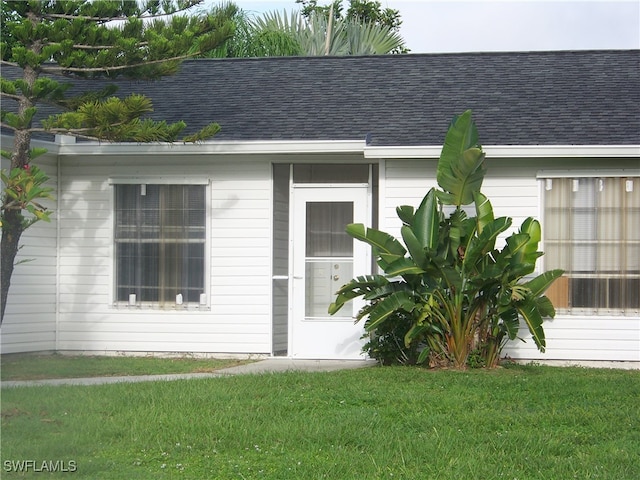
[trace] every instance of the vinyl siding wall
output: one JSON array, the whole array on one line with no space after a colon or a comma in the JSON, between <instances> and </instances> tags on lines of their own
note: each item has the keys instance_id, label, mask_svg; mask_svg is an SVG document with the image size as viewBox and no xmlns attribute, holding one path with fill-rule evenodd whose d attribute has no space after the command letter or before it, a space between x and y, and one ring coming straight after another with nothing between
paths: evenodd
<instances>
[{"instance_id":1,"label":"vinyl siding wall","mask_svg":"<svg viewBox=\"0 0 640 480\"><path fill-rule=\"evenodd\" d=\"M56 346L56 252L57 248L56 237L58 214L56 210L57 187L57 162L54 155L47 155L39 158L35 162L49 177L48 186L55 190L51 192L53 199L40 202L53 211L51 222L39 221L26 230L21 239L21 248L16 259L16 265L12 276L5 316L0 332L2 354L9 353L54 350ZM10 167L3 162L3 168Z\"/></svg>"},{"instance_id":2,"label":"vinyl siding wall","mask_svg":"<svg viewBox=\"0 0 640 480\"><path fill-rule=\"evenodd\" d=\"M511 342L505 349L504 354L516 359L547 360L575 360L640 361L640 316L595 316L559 314L555 318L544 323L547 346L546 353L540 353L523 325L520 332L526 343L518 341ZM492 202L495 216L509 216L513 218L512 231L517 230L524 219L530 216L540 219L542 210L540 206L540 188L536 175L541 170L582 170L637 168L638 159L617 160L613 159L570 159L566 160L534 159L493 160L489 157L487 161L488 172L483 185L483 192ZM412 205L417 207L430 187L437 186L436 177L437 159L429 160L388 160L384 161L384 179L381 183L380 229L400 238L401 223L395 212L397 205ZM538 264L539 271L544 269L543 261Z\"/></svg>"},{"instance_id":3,"label":"vinyl siding wall","mask_svg":"<svg viewBox=\"0 0 640 480\"><path fill-rule=\"evenodd\" d=\"M190 163L190 159L169 156L149 157L137 156L133 158L104 157L94 158L65 158L62 163L60 250L60 288L58 348L65 351L82 350L96 351L238 353L271 353L271 175L269 162L233 157L212 159L202 156ZM209 214L210 229L208 275L210 309L176 310L150 309L113 305L113 187L107 179L115 177L151 177L147 183L153 183L153 176L211 178Z\"/></svg>"}]
</instances>

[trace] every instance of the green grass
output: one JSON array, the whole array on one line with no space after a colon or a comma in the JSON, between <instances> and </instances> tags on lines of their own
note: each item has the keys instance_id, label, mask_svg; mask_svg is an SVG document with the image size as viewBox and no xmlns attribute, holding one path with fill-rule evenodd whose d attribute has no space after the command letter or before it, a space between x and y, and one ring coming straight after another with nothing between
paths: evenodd
<instances>
[{"instance_id":1,"label":"green grass","mask_svg":"<svg viewBox=\"0 0 640 480\"><path fill-rule=\"evenodd\" d=\"M288 373L167 382L91 386L3 388L2 393L2 478L43 478L46 474L30 472L24 475L7 471L7 461L27 460L75 462L77 473L55 473L46 478L111 479L454 479L640 479L640 372L533 366L512 366L494 371L431 371L415 368L386 367L326 373Z\"/></svg>"},{"instance_id":2,"label":"green grass","mask_svg":"<svg viewBox=\"0 0 640 480\"><path fill-rule=\"evenodd\" d=\"M102 376L116 376L208 372L241 364L248 361L230 359L203 359L184 357L174 358L141 357L121 356L117 357L103 356L72 356L56 354L44 355L18 354L2 355L0 366L0 376L2 381L11 380L33 380L53 378L76 378Z\"/></svg>"}]
</instances>

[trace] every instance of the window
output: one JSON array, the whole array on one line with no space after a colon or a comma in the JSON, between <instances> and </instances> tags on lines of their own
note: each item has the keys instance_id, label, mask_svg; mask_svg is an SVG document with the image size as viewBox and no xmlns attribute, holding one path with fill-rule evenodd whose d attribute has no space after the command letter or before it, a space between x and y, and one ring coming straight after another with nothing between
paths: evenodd
<instances>
[{"instance_id":1,"label":"window","mask_svg":"<svg viewBox=\"0 0 640 480\"><path fill-rule=\"evenodd\" d=\"M544 178L544 244L546 269L561 268L565 270L565 275L556 281L549 291L549 295L557 308L590 312L634 314L640 309L640 178L635 177L586 178Z\"/></svg>"},{"instance_id":2,"label":"window","mask_svg":"<svg viewBox=\"0 0 640 480\"><path fill-rule=\"evenodd\" d=\"M130 304L155 306L163 308L206 304L205 287L206 185L150 185L116 184L115 189L115 229L116 301Z\"/></svg>"}]
</instances>

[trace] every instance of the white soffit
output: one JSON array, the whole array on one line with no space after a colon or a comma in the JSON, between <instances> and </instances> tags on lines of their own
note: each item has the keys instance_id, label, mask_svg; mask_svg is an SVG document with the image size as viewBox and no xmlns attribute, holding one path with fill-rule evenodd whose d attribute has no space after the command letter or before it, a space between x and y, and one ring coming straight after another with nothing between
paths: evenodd
<instances>
[{"instance_id":1,"label":"white soffit","mask_svg":"<svg viewBox=\"0 0 640 480\"><path fill-rule=\"evenodd\" d=\"M613 157L618 158L627 158L640 157L640 145L598 145L594 146L566 145L550 146L544 145L518 146L482 145L487 158L601 158ZM378 146L370 147L366 146L364 150L364 158L380 158L391 159L395 158L412 159L439 158L442 147L438 146Z\"/></svg>"}]
</instances>

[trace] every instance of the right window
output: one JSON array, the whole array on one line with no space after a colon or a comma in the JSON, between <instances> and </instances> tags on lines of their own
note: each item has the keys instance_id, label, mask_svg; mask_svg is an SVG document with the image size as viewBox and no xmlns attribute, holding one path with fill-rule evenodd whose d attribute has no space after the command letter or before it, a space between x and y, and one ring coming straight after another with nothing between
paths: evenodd
<instances>
[{"instance_id":1,"label":"right window","mask_svg":"<svg viewBox=\"0 0 640 480\"><path fill-rule=\"evenodd\" d=\"M565 270L564 276L557 280L548 291L548 295L558 310L592 313L636 314L640 308L640 177L610 177L604 178L583 177L579 178L543 178L545 270L560 268Z\"/></svg>"}]
</instances>

